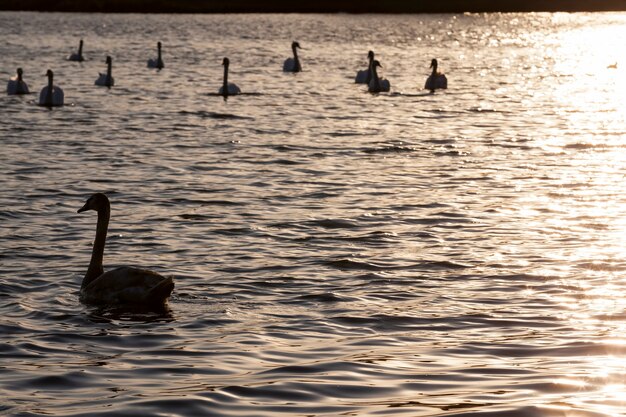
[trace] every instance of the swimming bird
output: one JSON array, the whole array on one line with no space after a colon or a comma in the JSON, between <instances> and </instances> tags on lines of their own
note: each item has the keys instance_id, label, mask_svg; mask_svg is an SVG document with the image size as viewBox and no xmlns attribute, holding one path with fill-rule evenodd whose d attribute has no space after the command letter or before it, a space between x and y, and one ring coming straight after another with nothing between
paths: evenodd
<instances>
[{"instance_id":1,"label":"swimming bird","mask_svg":"<svg viewBox=\"0 0 626 417\"><path fill-rule=\"evenodd\" d=\"M92 195L78 211L78 214L92 209L97 212L97 222L96 235L90 263L81 285L80 296L82 302L90 304L125 305L162 305L166 302L174 287L173 277L165 277L153 271L132 267L121 267L105 272L102 264L107 232L110 216L110 201L103 193L97 193Z\"/></svg>"},{"instance_id":2,"label":"swimming bird","mask_svg":"<svg viewBox=\"0 0 626 417\"><path fill-rule=\"evenodd\" d=\"M82 54L83 46L83 40L81 39L79 43L79 47L77 53L73 53L69 55L67 59L70 61L75 61L80 62L84 61L84 58Z\"/></svg>"},{"instance_id":3,"label":"swimming bird","mask_svg":"<svg viewBox=\"0 0 626 417\"><path fill-rule=\"evenodd\" d=\"M107 69L106 73L99 73L99 77L95 80L95 85L102 86L110 87L114 86L114 79L112 76L112 58L109 56L107 56L105 61L107 65Z\"/></svg>"},{"instance_id":4,"label":"swimming bird","mask_svg":"<svg viewBox=\"0 0 626 417\"><path fill-rule=\"evenodd\" d=\"M232 83L228 83L228 79L229 59L225 57L223 60L222 65L224 66L224 70L223 85L219 89L218 93L226 98L230 95L236 95L241 93L240 88L236 84Z\"/></svg>"},{"instance_id":5,"label":"swimming bird","mask_svg":"<svg viewBox=\"0 0 626 417\"><path fill-rule=\"evenodd\" d=\"M430 68L432 68L432 72L430 76L426 80L424 88L430 90L431 93L434 93L436 89L447 89L447 79L445 75L441 73L437 72L438 64L437 59L432 59Z\"/></svg>"},{"instance_id":6,"label":"swimming bird","mask_svg":"<svg viewBox=\"0 0 626 417\"><path fill-rule=\"evenodd\" d=\"M28 85L23 80L23 72L22 68L17 68L17 75L9 80L7 87L7 94L12 95L29 94Z\"/></svg>"},{"instance_id":7,"label":"swimming bird","mask_svg":"<svg viewBox=\"0 0 626 417\"><path fill-rule=\"evenodd\" d=\"M386 79L382 79L378 76L376 67L382 68L382 66L378 60L373 60L370 66L370 69L372 78L368 85L368 91L373 93L384 92L390 92L390 82Z\"/></svg>"},{"instance_id":8,"label":"swimming bird","mask_svg":"<svg viewBox=\"0 0 626 417\"><path fill-rule=\"evenodd\" d=\"M53 84L53 72L48 68L46 75L48 78L48 85L43 88L40 93L39 100L39 105L51 107L56 106L62 106L64 103L64 94L63 90L59 87Z\"/></svg>"},{"instance_id":9,"label":"swimming bird","mask_svg":"<svg viewBox=\"0 0 626 417\"><path fill-rule=\"evenodd\" d=\"M158 41L157 44L157 50L158 54L156 59L152 58L148 59L147 63L147 67L150 68L155 68L160 69L164 68L164 64L162 58L161 49L162 45L160 41Z\"/></svg>"},{"instance_id":10,"label":"swimming bird","mask_svg":"<svg viewBox=\"0 0 626 417\"><path fill-rule=\"evenodd\" d=\"M355 83L360 84L368 84L368 86L371 79L371 72L370 70L371 64L374 59L374 52L370 50L367 55L368 59L368 68L365 70L359 70L356 75L355 79Z\"/></svg>"},{"instance_id":11,"label":"swimming bird","mask_svg":"<svg viewBox=\"0 0 626 417\"><path fill-rule=\"evenodd\" d=\"M297 52L297 48L302 49L297 41L293 41L291 47L293 54L293 58L288 58L284 61L283 70L285 72L301 72L302 70L301 64L299 60Z\"/></svg>"}]
</instances>

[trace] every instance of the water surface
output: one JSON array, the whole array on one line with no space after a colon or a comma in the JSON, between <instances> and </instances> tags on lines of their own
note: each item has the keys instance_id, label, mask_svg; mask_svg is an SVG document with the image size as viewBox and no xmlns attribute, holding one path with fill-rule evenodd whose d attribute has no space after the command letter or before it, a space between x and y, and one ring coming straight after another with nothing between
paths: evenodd
<instances>
[{"instance_id":1,"label":"water surface","mask_svg":"<svg viewBox=\"0 0 626 417\"><path fill-rule=\"evenodd\" d=\"M475 416L624 416L626 364L625 151L626 66L621 52L626 41L626 14L408 15L133 15L6 13L0 13L0 76L7 81L19 65L35 95L0 98L0 352L0 414L15 416L198 416L334 416L338 415ZM106 192L113 205L104 266L137 265L175 276L176 286L167 311L151 312L88 307L79 303L78 290L89 259L96 214L75 212L92 192ZM374 49L393 88L390 94L373 95L352 82L356 70L365 67L367 50ZM50 110L35 105L49 67L65 92L66 106ZM450 90L430 95L421 90L434 56L448 77ZM215 94L220 86L223 56L231 58L230 78L245 94L225 100ZM295 75L280 72L292 39L300 41L303 72ZM110 53L116 85L111 90L92 85ZM166 68L159 72L145 68L161 40ZM87 61L80 64L63 60L84 38Z\"/></svg>"}]
</instances>

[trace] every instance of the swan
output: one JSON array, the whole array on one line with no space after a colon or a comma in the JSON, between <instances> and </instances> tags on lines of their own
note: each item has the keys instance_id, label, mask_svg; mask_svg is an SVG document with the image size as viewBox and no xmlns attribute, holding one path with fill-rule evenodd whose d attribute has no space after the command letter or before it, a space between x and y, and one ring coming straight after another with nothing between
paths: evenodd
<instances>
[{"instance_id":1,"label":"swan","mask_svg":"<svg viewBox=\"0 0 626 417\"><path fill-rule=\"evenodd\" d=\"M79 43L79 47L77 53L73 53L69 55L67 59L70 61L75 61L80 62L84 61L84 58L82 54L83 46L83 40L81 39Z\"/></svg>"},{"instance_id":2,"label":"swan","mask_svg":"<svg viewBox=\"0 0 626 417\"><path fill-rule=\"evenodd\" d=\"M164 64L162 59L161 50L162 45L160 41L158 42L157 43L157 49L158 55L156 59L152 58L148 59L147 63L147 67L150 68L155 68L160 69L164 68Z\"/></svg>"},{"instance_id":3,"label":"swan","mask_svg":"<svg viewBox=\"0 0 626 417\"><path fill-rule=\"evenodd\" d=\"M228 83L228 77L229 59L225 57L222 64L224 67L224 71L223 84L220 88L218 93L226 98L227 96L240 94L241 92L240 88L234 83Z\"/></svg>"},{"instance_id":4,"label":"swan","mask_svg":"<svg viewBox=\"0 0 626 417\"><path fill-rule=\"evenodd\" d=\"M53 85L53 72L48 68L46 75L48 78L48 85L43 88L40 93L39 100L39 105L51 107L54 106L62 106L64 103L64 95L63 91L60 87Z\"/></svg>"},{"instance_id":5,"label":"swan","mask_svg":"<svg viewBox=\"0 0 626 417\"><path fill-rule=\"evenodd\" d=\"M438 64L437 59L432 59L431 63L430 68L432 68L432 72L430 76L426 80L424 88L430 90L431 93L434 93L436 89L447 89L447 79L445 75L441 73L437 72Z\"/></svg>"},{"instance_id":6,"label":"swan","mask_svg":"<svg viewBox=\"0 0 626 417\"><path fill-rule=\"evenodd\" d=\"M299 44L299 43L294 41L291 46L293 53L294 58L288 58L284 61L283 68L283 72L301 72L302 68L297 54L297 48L302 49Z\"/></svg>"},{"instance_id":7,"label":"swan","mask_svg":"<svg viewBox=\"0 0 626 417\"><path fill-rule=\"evenodd\" d=\"M174 288L174 283L172 277L165 277L153 271L131 267L121 267L105 272L102 264L110 213L110 201L103 193L97 193L92 195L78 211L78 214L92 209L98 213L96 235L90 263L81 285L80 296L82 302L92 304L108 304L161 305L165 303Z\"/></svg>"},{"instance_id":8,"label":"swan","mask_svg":"<svg viewBox=\"0 0 626 417\"><path fill-rule=\"evenodd\" d=\"M112 76L112 59L109 55L106 58L107 69L106 73L99 73L99 77L95 80L95 85L102 86L110 87L114 86L114 79Z\"/></svg>"},{"instance_id":9,"label":"swan","mask_svg":"<svg viewBox=\"0 0 626 417\"><path fill-rule=\"evenodd\" d=\"M25 94L29 94L28 86L23 80L23 72L22 68L17 68L17 75L9 80L7 87L7 94L12 95Z\"/></svg>"},{"instance_id":10,"label":"swan","mask_svg":"<svg viewBox=\"0 0 626 417\"><path fill-rule=\"evenodd\" d=\"M368 68L365 70L359 70L356 75L355 79L355 83L360 84L368 84L368 86L371 79L371 73L370 69L371 63L374 59L374 52L370 50L368 53Z\"/></svg>"},{"instance_id":11,"label":"swan","mask_svg":"<svg viewBox=\"0 0 626 417\"><path fill-rule=\"evenodd\" d=\"M388 80L379 78L376 68L382 66L378 60L373 60L370 66L370 69L372 78L368 85L368 91L373 93L384 92L390 92L390 83Z\"/></svg>"}]
</instances>

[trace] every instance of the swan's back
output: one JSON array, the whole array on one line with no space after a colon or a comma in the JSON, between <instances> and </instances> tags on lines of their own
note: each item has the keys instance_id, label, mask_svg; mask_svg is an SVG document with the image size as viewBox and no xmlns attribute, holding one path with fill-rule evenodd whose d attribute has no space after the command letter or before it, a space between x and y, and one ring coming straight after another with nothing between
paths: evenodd
<instances>
[{"instance_id":1,"label":"swan's back","mask_svg":"<svg viewBox=\"0 0 626 417\"><path fill-rule=\"evenodd\" d=\"M52 89L51 102L47 102L47 98L48 94L49 86L45 86L40 92L39 101L39 105L46 106L62 106L64 103L64 93L62 89L57 86L53 86Z\"/></svg>"},{"instance_id":2,"label":"swan's back","mask_svg":"<svg viewBox=\"0 0 626 417\"><path fill-rule=\"evenodd\" d=\"M132 267L120 267L104 273L81 289L81 300L86 303L93 304L125 304L144 305L148 304L159 305L166 302L174 288L174 283L171 277L166 277L149 270Z\"/></svg>"},{"instance_id":3,"label":"swan's back","mask_svg":"<svg viewBox=\"0 0 626 417\"><path fill-rule=\"evenodd\" d=\"M99 73L99 77L95 80L95 85L109 87L114 86L114 77L110 76L110 77L105 73Z\"/></svg>"},{"instance_id":4,"label":"swan's back","mask_svg":"<svg viewBox=\"0 0 626 417\"><path fill-rule=\"evenodd\" d=\"M444 74L438 73L436 74L431 74L427 79L424 88L429 90L442 89L447 89L447 78Z\"/></svg>"},{"instance_id":5,"label":"swan's back","mask_svg":"<svg viewBox=\"0 0 626 417\"><path fill-rule=\"evenodd\" d=\"M228 95L237 95L241 93L240 89L236 84L232 83L228 83L227 87ZM223 95L224 95L224 88L223 86L219 88L218 94Z\"/></svg>"},{"instance_id":6,"label":"swan's back","mask_svg":"<svg viewBox=\"0 0 626 417\"><path fill-rule=\"evenodd\" d=\"M378 82L378 86L375 79L371 79L369 84L368 87L368 91L376 93L377 92L389 92L390 90L390 82L386 79L379 79Z\"/></svg>"},{"instance_id":7,"label":"swan's back","mask_svg":"<svg viewBox=\"0 0 626 417\"><path fill-rule=\"evenodd\" d=\"M147 67L150 68L155 68L160 69L164 68L164 66L163 61L158 59L159 58L149 58L147 62Z\"/></svg>"},{"instance_id":8,"label":"swan's back","mask_svg":"<svg viewBox=\"0 0 626 417\"><path fill-rule=\"evenodd\" d=\"M283 71L286 72L296 72L300 71L297 67L297 66L296 62L294 58L287 58L284 62L283 67Z\"/></svg>"},{"instance_id":9,"label":"swan's back","mask_svg":"<svg viewBox=\"0 0 626 417\"><path fill-rule=\"evenodd\" d=\"M16 78L18 77L14 77L9 80L9 81L7 85L7 94L11 95L24 94L29 94L29 91L28 86L23 80L21 81Z\"/></svg>"},{"instance_id":10,"label":"swan's back","mask_svg":"<svg viewBox=\"0 0 626 417\"><path fill-rule=\"evenodd\" d=\"M355 79L355 83L359 84L363 84L367 83L367 80L369 76L369 69L365 69L367 70L359 70L356 75Z\"/></svg>"}]
</instances>

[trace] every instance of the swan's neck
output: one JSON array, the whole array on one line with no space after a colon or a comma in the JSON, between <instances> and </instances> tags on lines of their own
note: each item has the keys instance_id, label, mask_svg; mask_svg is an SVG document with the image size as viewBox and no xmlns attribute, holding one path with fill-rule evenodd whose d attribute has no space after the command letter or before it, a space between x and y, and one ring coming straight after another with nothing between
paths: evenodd
<instances>
[{"instance_id":1,"label":"swan's neck","mask_svg":"<svg viewBox=\"0 0 626 417\"><path fill-rule=\"evenodd\" d=\"M109 80L109 83L112 75L112 63L110 60L107 64L107 80Z\"/></svg>"},{"instance_id":2,"label":"swan's neck","mask_svg":"<svg viewBox=\"0 0 626 417\"><path fill-rule=\"evenodd\" d=\"M93 247L92 254L89 266L84 278L81 286L84 288L90 283L104 273L103 266L103 256L107 233L110 216L110 207L108 204L107 206L98 211L98 216L96 232L96 236Z\"/></svg>"},{"instance_id":3,"label":"swan's neck","mask_svg":"<svg viewBox=\"0 0 626 417\"><path fill-rule=\"evenodd\" d=\"M380 81L377 72L376 66L372 64L371 69L371 74L373 81L374 81L376 90L379 90L380 88Z\"/></svg>"},{"instance_id":4,"label":"swan's neck","mask_svg":"<svg viewBox=\"0 0 626 417\"><path fill-rule=\"evenodd\" d=\"M433 67L432 71L432 75L435 76L437 75L437 71L438 65L436 64L431 67Z\"/></svg>"},{"instance_id":5,"label":"swan's neck","mask_svg":"<svg viewBox=\"0 0 626 417\"><path fill-rule=\"evenodd\" d=\"M374 60L373 56L370 56L369 59L368 71L366 77L366 85L370 85L369 84L372 78L372 72L373 60Z\"/></svg>"},{"instance_id":6,"label":"swan's neck","mask_svg":"<svg viewBox=\"0 0 626 417\"><path fill-rule=\"evenodd\" d=\"M223 86L223 94L226 95L228 94L228 65L224 65L224 69Z\"/></svg>"},{"instance_id":7,"label":"swan's neck","mask_svg":"<svg viewBox=\"0 0 626 417\"><path fill-rule=\"evenodd\" d=\"M158 47L158 53L157 58L158 62L161 62L162 58L161 49L161 47Z\"/></svg>"},{"instance_id":8,"label":"swan's neck","mask_svg":"<svg viewBox=\"0 0 626 417\"><path fill-rule=\"evenodd\" d=\"M23 82L22 75L22 73L18 72L17 75L17 82L19 83Z\"/></svg>"},{"instance_id":9,"label":"swan's neck","mask_svg":"<svg viewBox=\"0 0 626 417\"><path fill-rule=\"evenodd\" d=\"M45 101L46 105L52 105L53 103L53 76L49 74L48 79L48 87L46 93Z\"/></svg>"},{"instance_id":10,"label":"swan's neck","mask_svg":"<svg viewBox=\"0 0 626 417\"><path fill-rule=\"evenodd\" d=\"M84 42L80 41L78 51L78 56L81 57L82 57L83 43Z\"/></svg>"},{"instance_id":11,"label":"swan's neck","mask_svg":"<svg viewBox=\"0 0 626 417\"><path fill-rule=\"evenodd\" d=\"M293 47L292 47L294 58L294 71L297 72L301 71L301 68L297 52L297 48L295 46Z\"/></svg>"}]
</instances>

